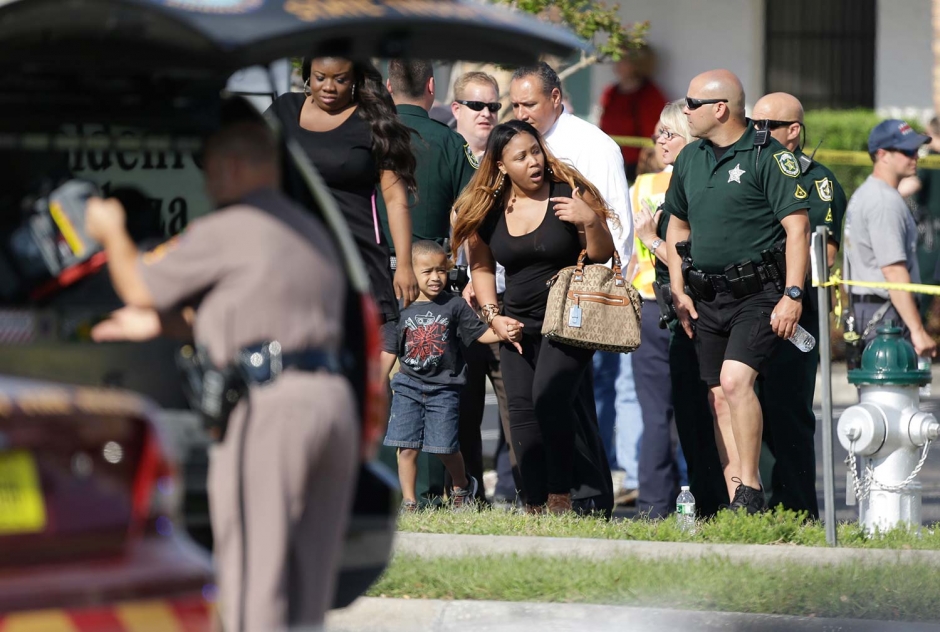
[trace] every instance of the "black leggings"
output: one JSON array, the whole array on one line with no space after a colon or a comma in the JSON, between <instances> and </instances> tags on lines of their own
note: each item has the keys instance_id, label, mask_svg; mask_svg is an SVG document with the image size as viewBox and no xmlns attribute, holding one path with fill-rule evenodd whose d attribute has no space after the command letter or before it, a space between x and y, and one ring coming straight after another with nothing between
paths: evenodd
<instances>
[{"instance_id":1,"label":"black leggings","mask_svg":"<svg viewBox=\"0 0 940 632\"><path fill-rule=\"evenodd\" d=\"M575 448L575 428L578 422L575 404L581 389L581 384L591 365L593 350L581 349L551 341L538 334L523 335L523 355L512 346L504 343L501 347L500 358L509 411L510 431L528 503L532 505L544 504L549 493L569 493L572 489Z\"/></svg>"}]
</instances>

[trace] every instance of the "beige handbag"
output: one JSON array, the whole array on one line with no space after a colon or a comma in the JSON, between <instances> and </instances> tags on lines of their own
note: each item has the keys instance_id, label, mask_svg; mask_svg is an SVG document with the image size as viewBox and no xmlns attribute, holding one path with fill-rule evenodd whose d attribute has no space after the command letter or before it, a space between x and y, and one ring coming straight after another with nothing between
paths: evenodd
<instances>
[{"instance_id":1,"label":"beige handbag","mask_svg":"<svg viewBox=\"0 0 940 632\"><path fill-rule=\"evenodd\" d=\"M627 353L635 350L641 344L641 296L624 278L619 253L614 252L612 269L604 265L584 265L587 250L582 250L576 266L564 268L547 283L551 286L541 333L552 340L577 347L614 352Z\"/></svg>"}]
</instances>

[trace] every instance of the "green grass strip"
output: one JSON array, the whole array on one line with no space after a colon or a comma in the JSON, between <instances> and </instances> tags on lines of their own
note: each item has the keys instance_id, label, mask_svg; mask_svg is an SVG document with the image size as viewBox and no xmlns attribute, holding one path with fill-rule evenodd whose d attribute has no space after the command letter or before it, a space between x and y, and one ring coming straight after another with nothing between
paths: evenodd
<instances>
[{"instance_id":1,"label":"green grass strip","mask_svg":"<svg viewBox=\"0 0 940 632\"><path fill-rule=\"evenodd\" d=\"M595 517L580 517L573 514L534 516L492 509L485 509L478 512L456 513L444 510L428 510L401 516L398 527L401 531L424 533L569 537L668 542L728 543L747 544L782 544L812 546L826 546L825 533L823 523L807 521L805 514L781 510L749 516L741 512L733 513L725 510L709 521L698 521L695 534L679 532L674 519L654 520L643 519L609 521ZM937 524L923 528L918 532L900 528L868 538L857 523L842 523L837 527L838 543L842 547L868 548L940 550L940 529Z\"/></svg>"},{"instance_id":2,"label":"green grass strip","mask_svg":"<svg viewBox=\"0 0 940 632\"><path fill-rule=\"evenodd\" d=\"M940 621L940 601L936 598L940 577L940 569L917 563L878 569L858 564L823 567L780 564L767 568L752 564L734 564L718 558L683 561L648 561L627 557L603 561L515 556L491 556L426 559L398 554L378 583L368 592L371 597L589 603L682 609L882 620Z\"/></svg>"}]
</instances>

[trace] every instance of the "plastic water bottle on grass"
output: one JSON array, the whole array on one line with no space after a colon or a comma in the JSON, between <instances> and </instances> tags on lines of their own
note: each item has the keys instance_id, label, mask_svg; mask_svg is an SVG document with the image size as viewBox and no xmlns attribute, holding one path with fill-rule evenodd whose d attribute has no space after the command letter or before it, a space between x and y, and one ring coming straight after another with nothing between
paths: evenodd
<instances>
[{"instance_id":1,"label":"plastic water bottle on grass","mask_svg":"<svg viewBox=\"0 0 940 632\"><path fill-rule=\"evenodd\" d=\"M689 486L682 486L681 491L676 502L676 518L679 529L685 533L694 533L696 512L695 509L695 500L693 495L691 494Z\"/></svg>"}]
</instances>

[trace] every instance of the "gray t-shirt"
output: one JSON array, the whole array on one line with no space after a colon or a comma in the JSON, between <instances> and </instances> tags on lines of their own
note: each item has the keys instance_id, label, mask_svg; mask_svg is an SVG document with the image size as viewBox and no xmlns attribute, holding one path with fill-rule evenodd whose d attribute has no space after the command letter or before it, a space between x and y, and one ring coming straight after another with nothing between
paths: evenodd
<instances>
[{"instance_id":1,"label":"gray t-shirt","mask_svg":"<svg viewBox=\"0 0 940 632\"><path fill-rule=\"evenodd\" d=\"M912 214L898 191L882 180L870 176L854 193L848 203L843 242L849 268L847 279L871 282L886 282L881 268L889 265L904 262L914 284L921 282L916 254L917 230ZM861 295L875 295L885 298L889 297L887 290L852 286L851 293Z\"/></svg>"},{"instance_id":2,"label":"gray t-shirt","mask_svg":"<svg viewBox=\"0 0 940 632\"><path fill-rule=\"evenodd\" d=\"M431 384L460 386L466 382L466 366L460 351L460 341L467 345L477 341L489 328L469 306L463 298L444 292L433 301L416 302L402 309L398 326L398 352L401 372L421 382Z\"/></svg>"}]
</instances>

